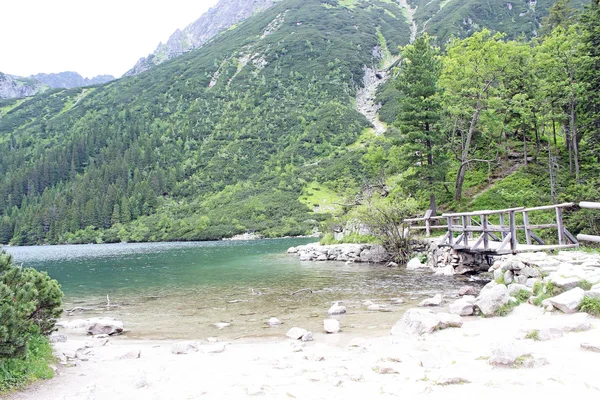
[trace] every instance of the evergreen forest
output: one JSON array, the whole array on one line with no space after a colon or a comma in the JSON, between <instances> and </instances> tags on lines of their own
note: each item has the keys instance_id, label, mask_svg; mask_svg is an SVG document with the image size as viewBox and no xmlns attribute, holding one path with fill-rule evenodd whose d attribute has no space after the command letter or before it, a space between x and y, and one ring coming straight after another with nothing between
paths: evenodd
<instances>
[{"instance_id":1,"label":"evergreen forest","mask_svg":"<svg viewBox=\"0 0 600 400\"><path fill-rule=\"evenodd\" d=\"M0 244L26 245L68 243L216 240L253 230L267 237L302 235L343 225L378 207L399 208L416 215L431 207L443 210L480 209L600 199L600 4L565 0L510 3L495 1L412 1L414 15L392 0L284 0L215 37L203 47L137 75L86 88L50 90L36 96L0 101ZM390 77L379 86L372 100L378 107L378 117L387 129L380 135L357 109L357 91L365 85L365 67L382 71ZM566 215L571 232L600 233L600 217L589 212Z\"/></svg>"}]
</instances>

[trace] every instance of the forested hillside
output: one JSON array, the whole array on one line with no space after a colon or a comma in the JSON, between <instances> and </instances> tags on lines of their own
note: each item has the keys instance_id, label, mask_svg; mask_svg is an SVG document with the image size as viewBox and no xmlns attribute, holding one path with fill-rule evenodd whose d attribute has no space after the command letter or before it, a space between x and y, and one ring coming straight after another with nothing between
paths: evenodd
<instances>
[{"instance_id":1,"label":"forested hillside","mask_svg":"<svg viewBox=\"0 0 600 400\"><path fill-rule=\"evenodd\" d=\"M403 51L406 61L393 63L415 32L445 25L434 19L446 15L454 21L459 12L443 13L459 0L439 3L436 18L419 16L425 5L414 10L388 0L285 0L220 35L205 46L135 76L84 89L54 90L32 98L0 102L0 242L16 244L218 239L251 230L270 236L306 234L330 221L338 223L375 197L391 206L406 198L415 199L415 208L425 209L435 199L445 207L463 207L475 191L490 188L468 206L484 206L549 200L552 185L555 197L597 196L598 156L597 81L597 21L591 17L577 25L579 11L555 12L558 20L545 23L556 28L541 39L507 41L522 32L531 38L540 21L513 30L505 37L484 31L469 38L448 41L449 29L438 40L422 36ZM384 135L375 135L368 120L356 110L356 92L364 83L365 67L377 69L392 63L390 84L379 86L380 116L389 128ZM429 56L428 76L408 69L411 50L416 60ZM514 185L500 190L492 184Z\"/></svg>"}]
</instances>

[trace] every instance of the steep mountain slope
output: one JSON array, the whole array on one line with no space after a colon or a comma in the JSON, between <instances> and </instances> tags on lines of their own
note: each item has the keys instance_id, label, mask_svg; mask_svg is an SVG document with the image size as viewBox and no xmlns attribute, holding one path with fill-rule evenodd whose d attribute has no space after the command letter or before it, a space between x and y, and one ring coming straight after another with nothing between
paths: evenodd
<instances>
[{"instance_id":1,"label":"steep mountain slope","mask_svg":"<svg viewBox=\"0 0 600 400\"><path fill-rule=\"evenodd\" d=\"M41 82L29 78L25 78L4 74L0 71L0 99L19 98L34 95L45 87Z\"/></svg>"},{"instance_id":2,"label":"steep mountain slope","mask_svg":"<svg viewBox=\"0 0 600 400\"><path fill-rule=\"evenodd\" d=\"M146 57L142 57L131 70L123 75L127 76L136 75L155 66L189 51L200 47L214 36L251 16L272 6L274 2L273 0L220 0L214 7L210 9L198 19L182 30L177 29L165 44L160 43L154 52Z\"/></svg>"},{"instance_id":3,"label":"steep mountain slope","mask_svg":"<svg viewBox=\"0 0 600 400\"><path fill-rule=\"evenodd\" d=\"M360 3L351 8L313 0L289 0L277 4L218 37L207 46L160 65L148 72L84 91L77 89L55 91L20 102L0 102L0 211L3 215L0 230L0 242L25 243L96 240L96 228L107 229L101 240L162 240L219 238L252 229L271 235L307 233L321 218L298 200L304 186L315 179L337 181L341 190L360 184L360 151L345 150L369 124L353 106L356 89L361 85L365 66L378 65L380 54L375 50L382 45L397 53L398 46L408 42L410 31L397 5L379 1Z\"/></svg>"}]
</instances>

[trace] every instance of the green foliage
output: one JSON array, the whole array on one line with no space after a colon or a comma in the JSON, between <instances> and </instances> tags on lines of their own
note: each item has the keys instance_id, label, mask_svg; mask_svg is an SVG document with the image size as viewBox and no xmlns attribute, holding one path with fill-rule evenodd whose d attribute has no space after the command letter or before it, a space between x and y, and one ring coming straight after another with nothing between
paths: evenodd
<instances>
[{"instance_id":1,"label":"green foliage","mask_svg":"<svg viewBox=\"0 0 600 400\"><path fill-rule=\"evenodd\" d=\"M593 284L590 282L586 280L581 280L578 285L580 288L586 291L588 291L592 288Z\"/></svg>"},{"instance_id":2,"label":"green foliage","mask_svg":"<svg viewBox=\"0 0 600 400\"><path fill-rule=\"evenodd\" d=\"M515 297L519 303L523 303L528 301L531 296L531 294L529 291L522 289L520 290L519 290L515 296Z\"/></svg>"},{"instance_id":3,"label":"green foliage","mask_svg":"<svg viewBox=\"0 0 600 400\"><path fill-rule=\"evenodd\" d=\"M47 337L38 334L30 337L28 343L27 352L25 358L0 358L0 394L16 389L20 388L30 383L40 379L49 379L53 377L53 371L49 366L54 360L52 352L52 348Z\"/></svg>"},{"instance_id":4,"label":"green foliage","mask_svg":"<svg viewBox=\"0 0 600 400\"><path fill-rule=\"evenodd\" d=\"M62 312L62 298L63 294L57 282L53 280L44 272L39 272L31 268L24 269L13 265L11 256L3 251L0 254L0 359L7 358L19 358L27 355L27 344L32 334L48 335L53 329L57 318Z\"/></svg>"},{"instance_id":5,"label":"green foliage","mask_svg":"<svg viewBox=\"0 0 600 400\"><path fill-rule=\"evenodd\" d=\"M580 306L580 310L581 312L585 312L597 317L600 317L600 299L598 298L591 298L586 296L583 299Z\"/></svg>"},{"instance_id":6,"label":"green foliage","mask_svg":"<svg viewBox=\"0 0 600 400\"><path fill-rule=\"evenodd\" d=\"M379 243L379 238L371 235L363 235L356 233L344 235L341 240L336 240L333 234L328 231L320 240L321 245L327 245L347 243L367 243L374 244Z\"/></svg>"},{"instance_id":7,"label":"green foliage","mask_svg":"<svg viewBox=\"0 0 600 400\"><path fill-rule=\"evenodd\" d=\"M500 307L496 312L494 315L503 317L508 315L514 308L520 304L520 302L518 301L509 301L509 302Z\"/></svg>"},{"instance_id":8,"label":"green foliage","mask_svg":"<svg viewBox=\"0 0 600 400\"><path fill-rule=\"evenodd\" d=\"M531 339L535 341L539 341L539 330L535 330L535 329L528 332L525 337L527 339Z\"/></svg>"}]
</instances>

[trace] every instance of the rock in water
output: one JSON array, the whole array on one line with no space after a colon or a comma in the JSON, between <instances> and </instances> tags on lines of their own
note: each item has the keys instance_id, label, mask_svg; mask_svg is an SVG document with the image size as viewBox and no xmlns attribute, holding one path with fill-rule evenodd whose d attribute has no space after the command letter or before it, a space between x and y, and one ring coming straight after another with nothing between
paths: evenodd
<instances>
[{"instance_id":1,"label":"rock in water","mask_svg":"<svg viewBox=\"0 0 600 400\"><path fill-rule=\"evenodd\" d=\"M434 306L440 306L442 302L442 295L437 293L434 297L426 299L419 303L419 306L423 307Z\"/></svg>"},{"instance_id":2,"label":"rock in water","mask_svg":"<svg viewBox=\"0 0 600 400\"><path fill-rule=\"evenodd\" d=\"M171 346L171 353L176 354L187 354L195 352L199 351L198 350L198 343L194 341L187 341L183 342L179 342L175 343Z\"/></svg>"},{"instance_id":3,"label":"rock in water","mask_svg":"<svg viewBox=\"0 0 600 400\"><path fill-rule=\"evenodd\" d=\"M324 330L325 332L330 334L334 333L338 333L340 330L340 324L338 320L334 319L326 319L323 321L324 325Z\"/></svg>"},{"instance_id":4,"label":"rock in water","mask_svg":"<svg viewBox=\"0 0 600 400\"><path fill-rule=\"evenodd\" d=\"M275 317L271 317L267 322L267 324L271 327L273 327L281 325L282 323L279 319Z\"/></svg>"},{"instance_id":5,"label":"rock in water","mask_svg":"<svg viewBox=\"0 0 600 400\"><path fill-rule=\"evenodd\" d=\"M469 295L472 296L477 296L478 292L476 288L472 286L468 285L464 286L462 286L459 290L458 295L461 296Z\"/></svg>"},{"instance_id":6,"label":"rock in water","mask_svg":"<svg viewBox=\"0 0 600 400\"><path fill-rule=\"evenodd\" d=\"M418 257L414 257L407 263L406 268L409 270L415 270L423 268L427 267L426 266L422 264L419 258Z\"/></svg>"},{"instance_id":7,"label":"rock in water","mask_svg":"<svg viewBox=\"0 0 600 400\"><path fill-rule=\"evenodd\" d=\"M485 315L494 315L499 308L506 304L509 300L509 295L508 290L506 286L502 284L498 284L490 287L486 286L481 292L475 303L475 304L481 311Z\"/></svg>"},{"instance_id":8,"label":"rock in water","mask_svg":"<svg viewBox=\"0 0 600 400\"><path fill-rule=\"evenodd\" d=\"M577 312L584 297L585 292L582 288L577 287L572 289L557 296L548 299L549 303L560 310L565 313L573 313Z\"/></svg>"},{"instance_id":9,"label":"rock in water","mask_svg":"<svg viewBox=\"0 0 600 400\"><path fill-rule=\"evenodd\" d=\"M87 333L91 335L107 334L108 335L116 335L122 333L124 329L123 322L116 320L108 318L94 318L90 320L90 324L87 329Z\"/></svg>"},{"instance_id":10,"label":"rock in water","mask_svg":"<svg viewBox=\"0 0 600 400\"><path fill-rule=\"evenodd\" d=\"M291 339L297 340L302 338L308 331L304 329L297 327L293 327L287 332L286 336Z\"/></svg>"},{"instance_id":11,"label":"rock in water","mask_svg":"<svg viewBox=\"0 0 600 400\"><path fill-rule=\"evenodd\" d=\"M434 314L431 310L413 308L408 310L407 310L400 320L392 327L391 332L392 335L401 335L405 334L412 335L421 335L434 332L439 329L444 329L450 327L462 327L462 320L460 316L446 313L442 313Z\"/></svg>"},{"instance_id":12,"label":"rock in water","mask_svg":"<svg viewBox=\"0 0 600 400\"><path fill-rule=\"evenodd\" d=\"M339 305L339 302L336 302L328 311L328 315L336 315L345 314L347 311L346 307L344 306Z\"/></svg>"}]
</instances>

